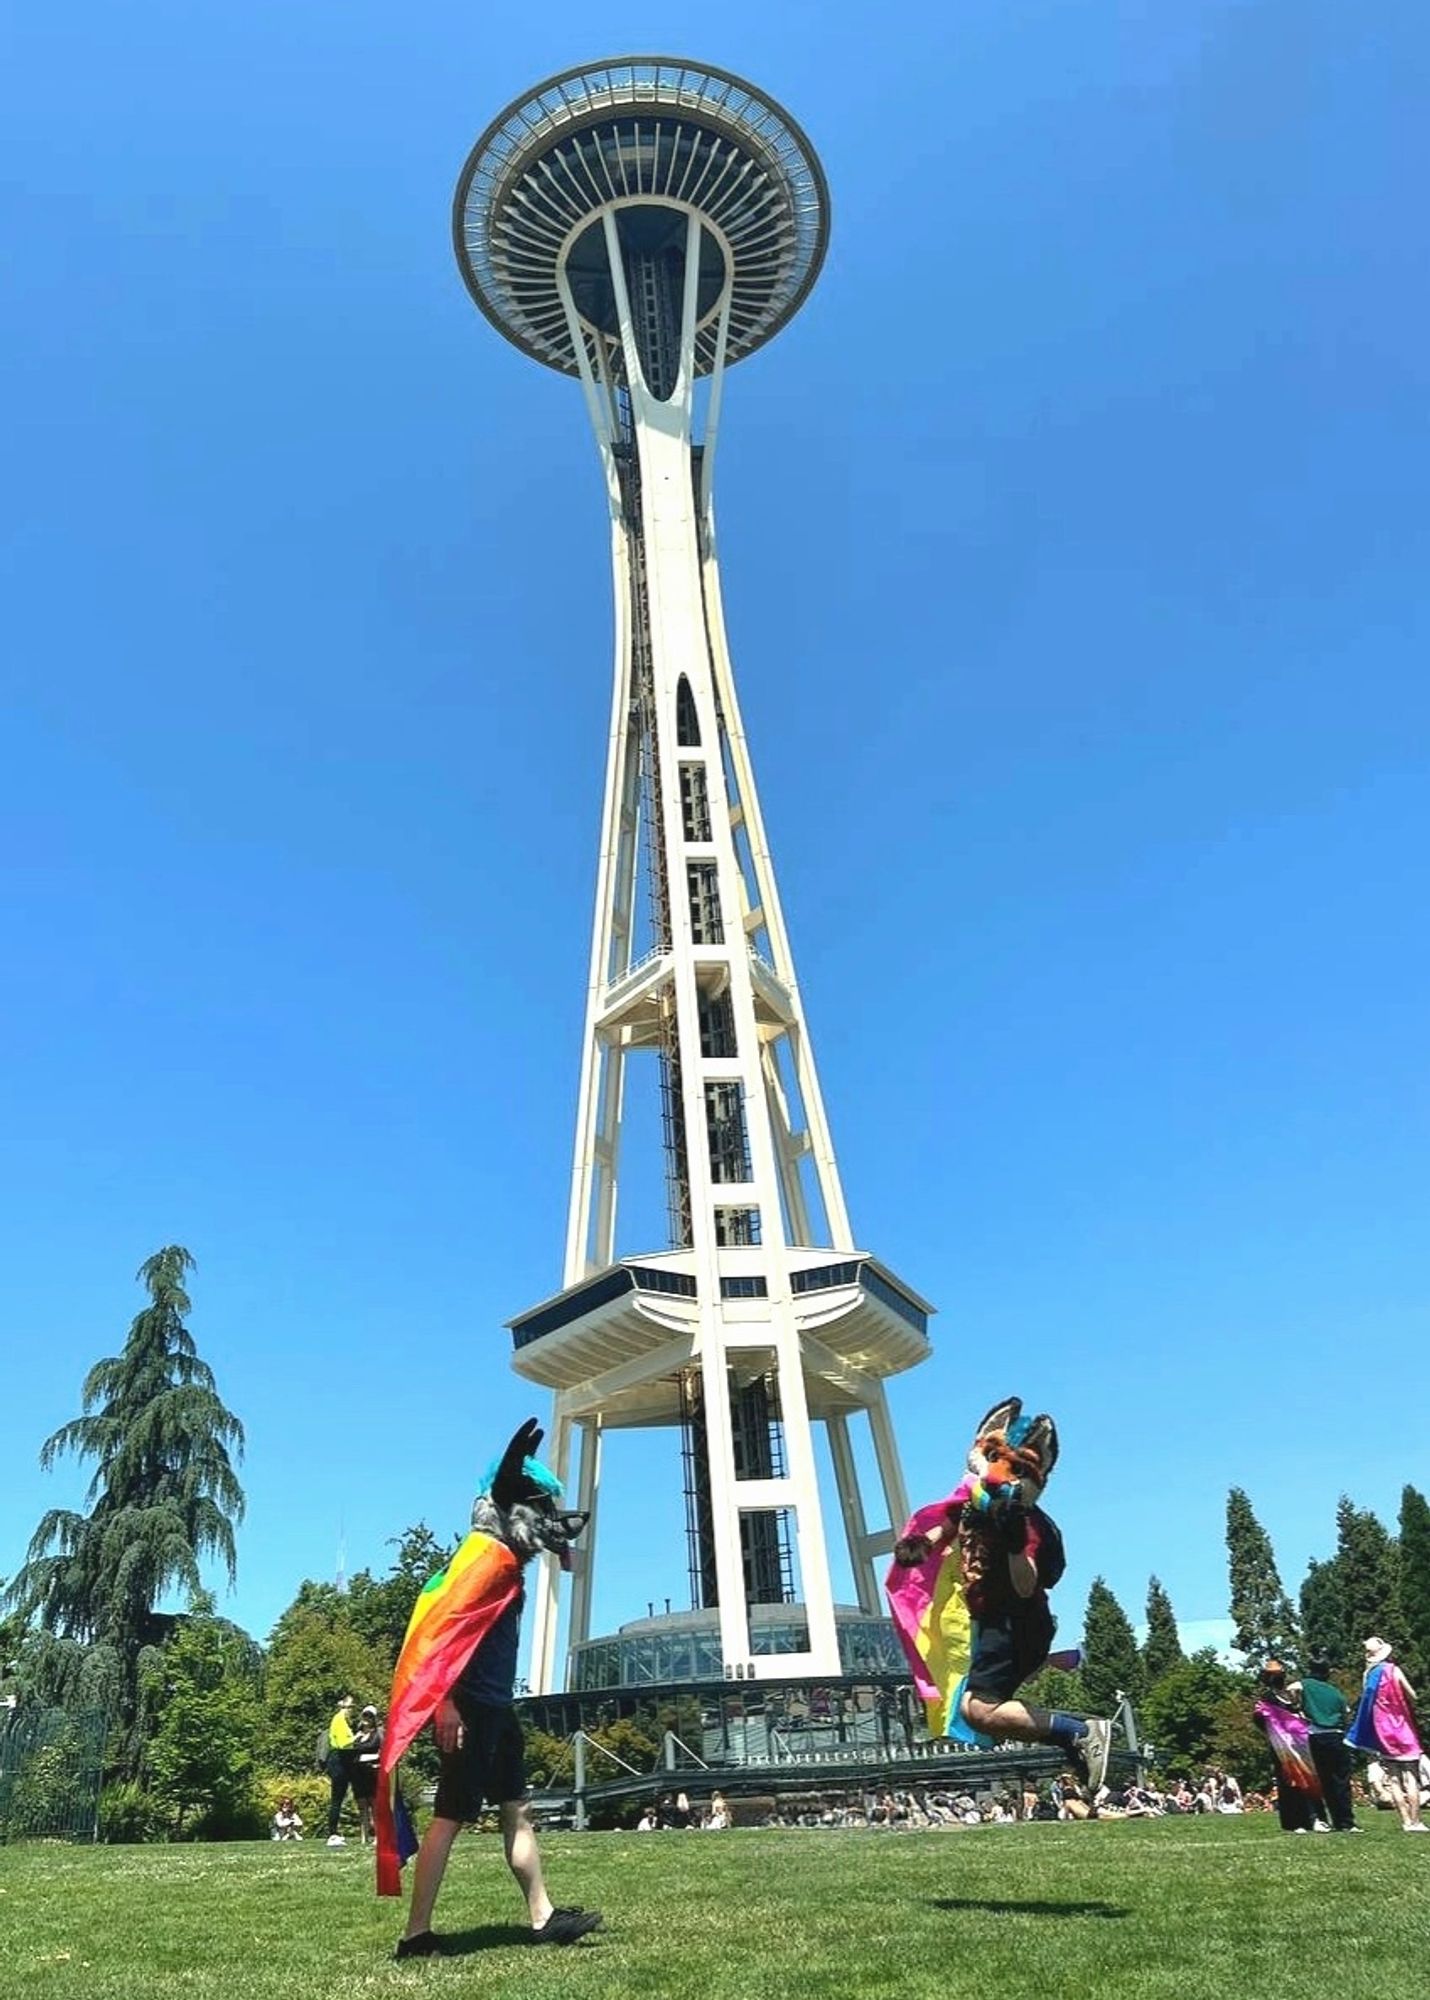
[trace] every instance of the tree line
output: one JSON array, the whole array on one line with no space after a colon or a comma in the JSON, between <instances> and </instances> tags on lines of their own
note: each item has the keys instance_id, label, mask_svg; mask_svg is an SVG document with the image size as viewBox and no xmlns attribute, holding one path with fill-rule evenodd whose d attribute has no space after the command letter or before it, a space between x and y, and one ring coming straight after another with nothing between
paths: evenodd
<instances>
[{"instance_id":1,"label":"tree line","mask_svg":"<svg viewBox=\"0 0 1430 2000\"><path fill-rule=\"evenodd\" d=\"M1430 1672L1430 1503L1409 1483L1402 1490L1396 1534L1344 1494L1336 1507L1334 1553L1310 1562L1294 1603L1284 1586L1271 1542L1243 1488L1230 1488L1226 1510L1226 1545L1232 1648L1246 1664L1237 1667L1211 1647L1185 1654L1170 1598L1157 1576L1149 1580L1141 1644L1126 1612L1102 1577L1093 1580L1084 1614L1082 1666L1076 1675L1046 1672L1036 1685L1034 1697L1051 1706L1109 1715L1124 1693L1132 1703L1143 1735L1167 1770L1194 1774L1208 1766L1234 1769L1240 1776L1269 1781L1271 1768L1265 1737L1250 1719L1258 1668L1273 1658L1298 1671L1315 1658L1329 1661L1333 1676L1353 1699L1360 1681L1364 1640L1373 1634L1389 1640L1413 1684Z\"/></svg>"},{"instance_id":2,"label":"tree line","mask_svg":"<svg viewBox=\"0 0 1430 2000\"><path fill-rule=\"evenodd\" d=\"M83 1510L50 1509L35 1528L23 1567L0 1595L0 1700L68 1712L103 1711L108 1729L100 1828L108 1838L239 1837L262 1831L281 1792L293 1791L316 1825L324 1789L313 1768L317 1729L342 1691L382 1706L413 1602L451 1548L422 1522L393 1537L394 1558L386 1573L359 1572L347 1588L305 1580L263 1645L220 1614L202 1582L202 1564L216 1560L232 1583L245 1497L236 1471L245 1440L187 1326L192 1256L175 1244L147 1259L137 1275L147 1297L119 1354L96 1362L82 1385L80 1414L43 1443L42 1467L70 1454L94 1464ZM1236 1649L1252 1667L1273 1656L1296 1667L1315 1654L1329 1657L1350 1690L1358 1676L1361 1643L1372 1631L1392 1642L1412 1681L1430 1671L1430 1504L1407 1484L1394 1533L1344 1495L1337 1506L1335 1551L1310 1563L1294 1605L1246 1492L1231 1488L1226 1517L1229 1605ZM1032 1694L1049 1705L1109 1715L1123 1693L1169 1771L1219 1764L1256 1778L1266 1767L1265 1740L1250 1720L1252 1677L1209 1650L1185 1654L1170 1597L1156 1576L1148 1582L1143 1639L1101 1576L1088 1592L1079 1673L1045 1672ZM653 1713L644 1721L616 1721L609 1747L627 1762L654 1764L663 1728L692 1721ZM536 1783L568 1775L569 1750L535 1732L527 1749ZM432 1751L419 1746L407 1760L419 1782ZM178 1598L189 1608L177 1614L157 1608Z\"/></svg>"}]
</instances>

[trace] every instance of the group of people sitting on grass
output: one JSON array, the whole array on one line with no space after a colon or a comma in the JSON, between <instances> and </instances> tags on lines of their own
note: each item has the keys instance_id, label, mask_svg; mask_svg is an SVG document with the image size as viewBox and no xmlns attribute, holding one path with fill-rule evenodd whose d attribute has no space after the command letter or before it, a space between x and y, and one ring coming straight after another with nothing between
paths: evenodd
<instances>
[{"instance_id":1,"label":"group of people sitting on grass","mask_svg":"<svg viewBox=\"0 0 1430 2000\"><path fill-rule=\"evenodd\" d=\"M1168 1780L1165 1787L1136 1781L1100 1785L1094 1794L1071 1778L1058 1778L1042 1785L1026 1784L1021 1791L1000 1787L975 1792L886 1791L835 1802L810 1800L777 1807L761 1821L771 1827L912 1829L1013 1824L1026 1820L1070 1822L1099 1818L1145 1818L1218 1812L1231 1813L1271 1809L1272 1799L1257 1792L1244 1792L1236 1778L1220 1770L1211 1770L1194 1785L1185 1777Z\"/></svg>"},{"instance_id":2,"label":"group of people sitting on grass","mask_svg":"<svg viewBox=\"0 0 1430 2000\"><path fill-rule=\"evenodd\" d=\"M724 1831L733 1824L731 1811L722 1794L716 1791L706 1805L692 1804L685 1791L643 1807L633 1830L640 1832L671 1830Z\"/></svg>"},{"instance_id":3,"label":"group of people sitting on grass","mask_svg":"<svg viewBox=\"0 0 1430 2000\"><path fill-rule=\"evenodd\" d=\"M897 1830L1016 1823L1020 1815L1017 1794L1001 1788L974 1794L970 1792L886 1791L836 1803L808 1802L779 1806L762 1820L764 1825L780 1827L847 1828Z\"/></svg>"}]
</instances>

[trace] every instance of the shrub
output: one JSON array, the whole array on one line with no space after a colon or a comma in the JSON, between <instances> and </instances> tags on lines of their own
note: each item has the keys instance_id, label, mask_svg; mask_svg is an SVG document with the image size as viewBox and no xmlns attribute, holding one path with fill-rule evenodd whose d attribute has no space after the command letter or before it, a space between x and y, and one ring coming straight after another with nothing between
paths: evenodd
<instances>
[{"instance_id":1,"label":"shrub","mask_svg":"<svg viewBox=\"0 0 1430 2000\"><path fill-rule=\"evenodd\" d=\"M137 1782L125 1781L107 1785L101 1794L99 1806L99 1836L101 1841L112 1844L128 1844L165 1841L174 1815L167 1803L155 1797Z\"/></svg>"}]
</instances>

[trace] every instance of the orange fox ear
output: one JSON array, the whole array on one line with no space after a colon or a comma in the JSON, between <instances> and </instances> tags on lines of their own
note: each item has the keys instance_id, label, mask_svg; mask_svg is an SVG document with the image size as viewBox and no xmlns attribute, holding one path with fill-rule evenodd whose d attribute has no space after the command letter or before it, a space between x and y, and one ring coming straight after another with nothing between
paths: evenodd
<instances>
[{"instance_id":1,"label":"orange fox ear","mask_svg":"<svg viewBox=\"0 0 1430 2000\"><path fill-rule=\"evenodd\" d=\"M975 1430L975 1439L980 1439L994 1433L1005 1433L1022 1411L1021 1399L1013 1395L994 1405L980 1421Z\"/></svg>"}]
</instances>

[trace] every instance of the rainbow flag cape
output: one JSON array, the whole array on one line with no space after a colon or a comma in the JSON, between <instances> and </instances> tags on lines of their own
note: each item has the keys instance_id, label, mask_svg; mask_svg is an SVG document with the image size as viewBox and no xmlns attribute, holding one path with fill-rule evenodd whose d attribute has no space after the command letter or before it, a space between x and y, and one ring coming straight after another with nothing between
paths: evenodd
<instances>
[{"instance_id":1,"label":"rainbow flag cape","mask_svg":"<svg viewBox=\"0 0 1430 2000\"><path fill-rule=\"evenodd\" d=\"M378 1895L401 1895L401 1867L415 1847L407 1814L394 1806L396 1765L422 1727L431 1719L477 1645L521 1591L520 1567L511 1551L490 1536L475 1531L464 1540L444 1570L427 1581L414 1607L393 1676L374 1809Z\"/></svg>"},{"instance_id":2,"label":"rainbow flag cape","mask_svg":"<svg viewBox=\"0 0 1430 2000\"><path fill-rule=\"evenodd\" d=\"M1303 1717L1274 1703L1258 1701L1252 1713L1265 1731L1277 1765L1279 1782L1317 1801L1322 1800L1322 1787L1310 1752L1308 1725Z\"/></svg>"}]
</instances>

